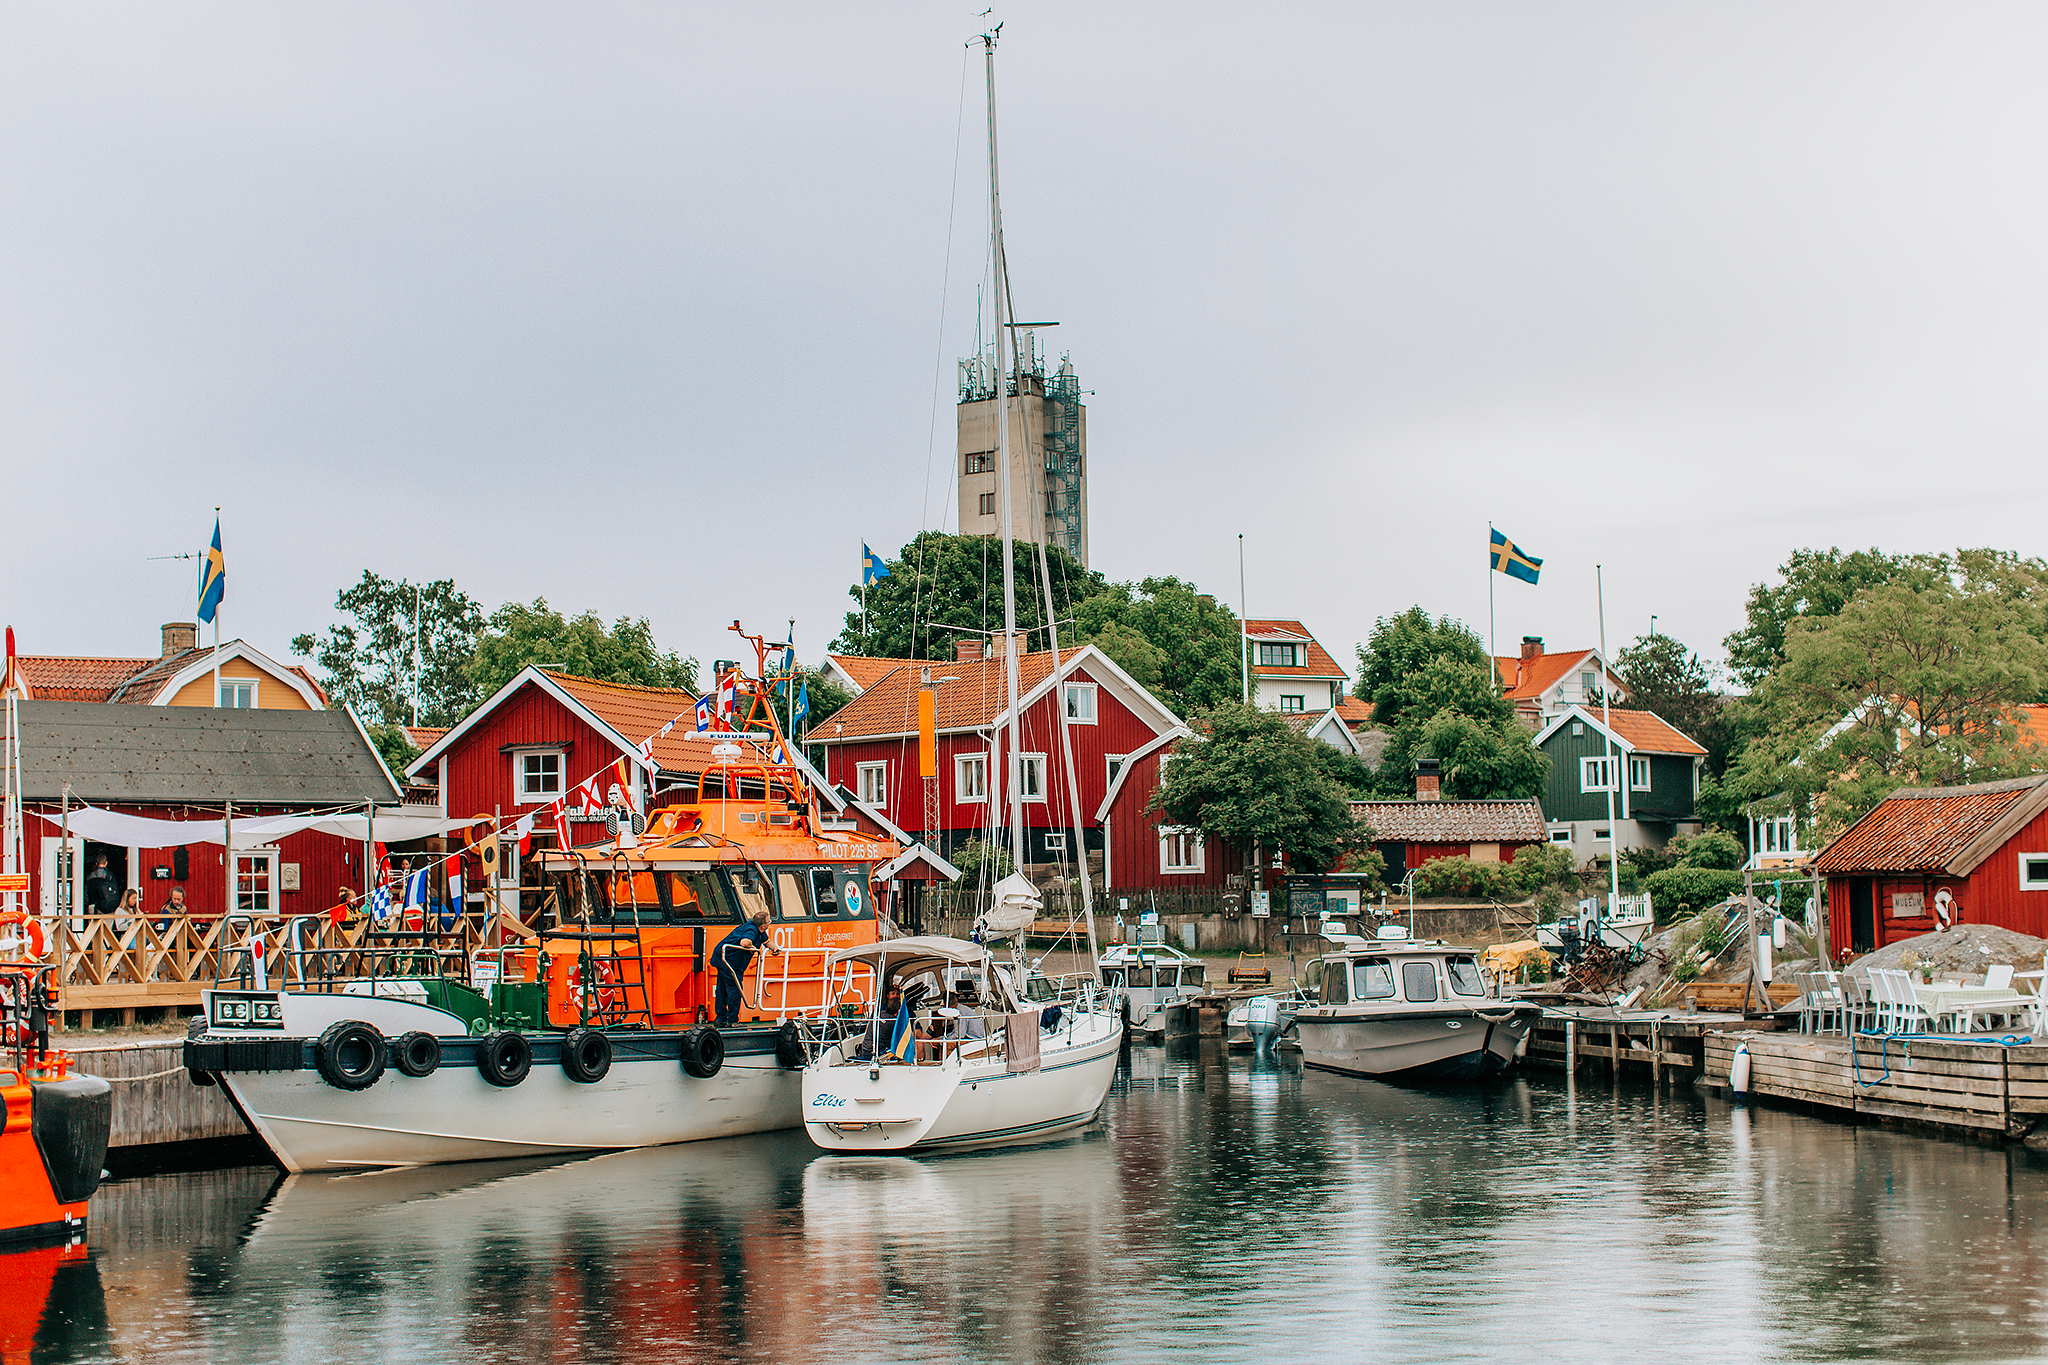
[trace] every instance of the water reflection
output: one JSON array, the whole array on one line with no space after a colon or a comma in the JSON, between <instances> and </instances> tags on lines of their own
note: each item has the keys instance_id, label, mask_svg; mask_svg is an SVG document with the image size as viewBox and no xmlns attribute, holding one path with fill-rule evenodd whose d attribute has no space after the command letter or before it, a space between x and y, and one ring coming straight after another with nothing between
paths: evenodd
<instances>
[{"instance_id":1,"label":"water reflection","mask_svg":"<svg viewBox=\"0 0 2048 1365\"><path fill-rule=\"evenodd\" d=\"M2022 1359L2048 1352L2041 1269L2048 1174L2023 1153L1734 1108L1680 1090L1531 1083L1455 1091L1404 1090L1300 1069L1298 1059L1228 1056L1212 1045L1134 1050L1096 1127L1058 1145L939 1159L821 1157L796 1133L588 1158L288 1179L254 1169L111 1183L95 1203L91 1256L51 1267L42 1314L0 1344L39 1359L255 1360L598 1359L1139 1361L1273 1356L1430 1361L1515 1357ZM11 1283L39 1284L24 1261L0 1265Z\"/></svg>"}]
</instances>

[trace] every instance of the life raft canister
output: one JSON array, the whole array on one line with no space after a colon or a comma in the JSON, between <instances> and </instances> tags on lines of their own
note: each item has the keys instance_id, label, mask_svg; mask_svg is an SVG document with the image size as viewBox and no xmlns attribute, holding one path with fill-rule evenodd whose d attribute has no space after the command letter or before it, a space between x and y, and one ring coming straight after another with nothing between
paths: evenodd
<instances>
[{"instance_id":1,"label":"life raft canister","mask_svg":"<svg viewBox=\"0 0 2048 1365\"><path fill-rule=\"evenodd\" d=\"M496 1030L484 1035L477 1045L477 1063L479 1072L488 1083L500 1087L516 1086L525 1079L531 1067L532 1055L531 1045L522 1034L508 1030Z\"/></svg>"},{"instance_id":2,"label":"life raft canister","mask_svg":"<svg viewBox=\"0 0 2048 1365\"><path fill-rule=\"evenodd\" d=\"M681 1040L680 1057L682 1068L693 1077L707 1079L715 1076L722 1067L725 1051L722 1035L714 1025L700 1025L685 1032Z\"/></svg>"},{"instance_id":3,"label":"life raft canister","mask_svg":"<svg viewBox=\"0 0 2048 1365\"><path fill-rule=\"evenodd\" d=\"M607 1074L612 1064L613 1054L608 1035L598 1029L579 1027L570 1030L563 1038L561 1046L561 1062L564 1072L574 1081L585 1084L598 1082Z\"/></svg>"},{"instance_id":4,"label":"life raft canister","mask_svg":"<svg viewBox=\"0 0 2048 1365\"><path fill-rule=\"evenodd\" d=\"M402 1035L392 1047L393 1064L407 1077L422 1078L432 1074L439 1067L442 1056L441 1044L435 1035L415 1030Z\"/></svg>"},{"instance_id":5,"label":"life raft canister","mask_svg":"<svg viewBox=\"0 0 2048 1365\"><path fill-rule=\"evenodd\" d=\"M387 1063L386 1039L374 1025L358 1020L342 1020L328 1026L314 1043L315 1065L323 1079L337 1088L353 1091L365 1090L381 1078Z\"/></svg>"}]
</instances>

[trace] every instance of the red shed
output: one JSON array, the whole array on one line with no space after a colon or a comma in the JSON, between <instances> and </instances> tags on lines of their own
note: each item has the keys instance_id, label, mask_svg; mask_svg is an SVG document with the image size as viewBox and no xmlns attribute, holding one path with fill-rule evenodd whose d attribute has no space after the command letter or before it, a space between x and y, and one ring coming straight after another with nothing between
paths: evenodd
<instances>
[{"instance_id":1,"label":"red shed","mask_svg":"<svg viewBox=\"0 0 2048 1365\"><path fill-rule=\"evenodd\" d=\"M1938 928L1938 899L1946 891L1952 922L1996 925L2033 936L2048 937L2048 774L1966 786L1898 790L1827 845L1814 864L1827 879L1831 951L1861 954Z\"/></svg>"},{"instance_id":2,"label":"red shed","mask_svg":"<svg viewBox=\"0 0 2048 1365\"><path fill-rule=\"evenodd\" d=\"M1519 851L1548 840L1543 810L1535 799L1458 800L1424 798L1412 800L1352 801L1352 812L1374 829L1374 847L1385 859L1384 881L1398 886L1405 874L1436 858L1461 857L1480 862L1511 863ZM1433 789L1434 775L1427 778Z\"/></svg>"},{"instance_id":3,"label":"red shed","mask_svg":"<svg viewBox=\"0 0 2048 1365\"><path fill-rule=\"evenodd\" d=\"M1172 759L1172 745L1191 735L1184 727L1175 727L1131 754L1106 793L1097 813L1107 835L1106 888L1216 891L1245 889L1246 856L1228 844L1209 845L1200 831L1164 823L1164 814L1148 806L1159 785L1161 767Z\"/></svg>"}]
</instances>

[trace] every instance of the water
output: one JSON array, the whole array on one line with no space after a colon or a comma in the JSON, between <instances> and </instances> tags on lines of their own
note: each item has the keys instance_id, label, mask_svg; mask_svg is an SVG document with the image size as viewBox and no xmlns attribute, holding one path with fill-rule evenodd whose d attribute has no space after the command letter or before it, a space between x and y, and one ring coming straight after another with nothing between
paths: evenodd
<instances>
[{"instance_id":1,"label":"water","mask_svg":"<svg viewBox=\"0 0 2048 1365\"><path fill-rule=\"evenodd\" d=\"M61 1273L35 1360L411 1362L432 1361L1251 1361L2022 1359L2047 1357L2048 1169L2028 1153L1736 1108L1689 1093L1536 1079L1488 1091L1414 1092L1206 1050L1135 1049L1095 1131L1057 1146L925 1160L823 1158L797 1133L546 1163L496 1163L346 1177L283 1178L265 1167L110 1183L96 1199L89 1260Z\"/></svg>"}]
</instances>

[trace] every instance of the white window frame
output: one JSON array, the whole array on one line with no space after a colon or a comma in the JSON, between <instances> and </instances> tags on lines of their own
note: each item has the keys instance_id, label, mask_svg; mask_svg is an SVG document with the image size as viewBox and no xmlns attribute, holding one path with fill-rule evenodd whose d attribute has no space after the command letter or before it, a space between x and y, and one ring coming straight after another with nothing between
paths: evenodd
<instances>
[{"instance_id":1,"label":"white window frame","mask_svg":"<svg viewBox=\"0 0 2048 1365\"><path fill-rule=\"evenodd\" d=\"M1280 694L1278 709L1281 714L1305 714L1305 694Z\"/></svg>"},{"instance_id":2,"label":"white window frame","mask_svg":"<svg viewBox=\"0 0 2048 1365\"><path fill-rule=\"evenodd\" d=\"M1106 782L1105 789L1114 784L1121 769L1129 760L1129 754L1106 754L1104 757Z\"/></svg>"},{"instance_id":3,"label":"white window frame","mask_svg":"<svg viewBox=\"0 0 2048 1365\"><path fill-rule=\"evenodd\" d=\"M1067 714L1066 718L1069 724L1095 725L1098 718L1098 689L1095 683L1071 683L1064 684L1063 699ZM1077 714L1076 703L1085 698L1086 714Z\"/></svg>"},{"instance_id":4,"label":"white window frame","mask_svg":"<svg viewBox=\"0 0 2048 1365\"><path fill-rule=\"evenodd\" d=\"M2023 891L2048 891L2048 876L2030 878L2028 866L2029 861L2038 861L2048 867L2048 853L2037 851L2017 853L2017 868L2019 889Z\"/></svg>"},{"instance_id":5,"label":"white window frame","mask_svg":"<svg viewBox=\"0 0 2048 1365\"><path fill-rule=\"evenodd\" d=\"M279 873L276 848L236 849L233 856L234 864L232 901L235 914L275 917L278 913ZM262 867L266 887L260 903L245 908L242 903L241 883L244 875L243 864L249 864L252 876L259 863Z\"/></svg>"},{"instance_id":6,"label":"white window frame","mask_svg":"<svg viewBox=\"0 0 2048 1365\"><path fill-rule=\"evenodd\" d=\"M988 801L987 784L987 753L957 754L954 760L954 786L956 803L984 804ZM969 795L969 773L974 775L971 785L979 790Z\"/></svg>"},{"instance_id":7,"label":"white window frame","mask_svg":"<svg viewBox=\"0 0 2048 1365\"><path fill-rule=\"evenodd\" d=\"M1289 643L1262 643L1258 645L1259 657L1258 664L1262 667L1300 667L1305 666L1300 645ZM1284 662L1276 656L1284 652Z\"/></svg>"},{"instance_id":8,"label":"white window frame","mask_svg":"<svg viewBox=\"0 0 2048 1365\"><path fill-rule=\"evenodd\" d=\"M1581 793L1593 793L1618 790L1616 784L1618 757L1605 755L1581 757Z\"/></svg>"},{"instance_id":9,"label":"white window frame","mask_svg":"<svg viewBox=\"0 0 2048 1365\"><path fill-rule=\"evenodd\" d=\"M545 805L566 794L566 781L567 765L565 747L535 747L514 749L510 755L514 764L514 801L516 805ZM551 756L555 759L557 786L552 792L536 792L528 787L527 758Z\"/></svg>"},{"instance_id":10,"label":"white window frame","mask_svg":"<svg viewBox=\"0 0 2048 1365\"><path fill-rule=\"evenodd\" d=\"M887 809L887 761L874 762L856 764L856 790L862 802L880 809Z\"/></svg>"},{"instance_id":11,"label":"white window frame","mask_svg":"<svg viewBox=\"0 0 2048 1365\"><path fill-rule=\"evenodd\" d=\"M1046 754L1042 753L1018 753L1013 762L1013 780L1016 784L1017 800L1026 803L1045 803L1048 799L1046 794L1047 780ZM1034 774L1034 781L1028 783L1024 780L1026 772Z\"/></svg>"},{"instance_id":12,"label":"white window frame","mask_svg":"<svg viewBox=\"0 0 2048 1365\"><path fill-rule=\"evenodd\" d=\"M215 707L229 709L259 709L259 680L252 678L222 677L219 681ZM225 700L231 689L238 695L245 688L249 699L246 707L230 704Z\"/></svg>"},{"instance_id":13,"label":"white window frame","mask_svg":"<svg viewBox=\"0 0 2048 1365\"><path fill-rule=\"evenodd\" d=\"M1789 815L1771 815L1757 817L1759 853L1777 855L1788 854L1796 850L1794 823L1793 817ZM2024 859L2026 855L2022 855L2022 876L2024 877ZM2044 882L2040 889L2048 889L2048 882Z\"/></svg>"},{"instance_id":14,"label":"white window frame","mask_svg":"<svg viewBox=\"0 0 2048 1365\"><path fill-rule=\"evenodd\" d=\"M1651 761L1648 757L1628 756L1628 770L1631 791L1647 791L1652 789L1652 768ZM1641 780L1637 781L1639 772Z\"/></svg>"},{"instance_id":15,"label":"white window frame","mask_svg":"<svg viewBox=\"0 0 2048 1365\"><path fill-rule=\"evenodd\" d=\"M1597 689L1596 673L1592 671L1582 671L1579 679L1582 696L1591 697Z\"/></svg>"},{"instance_id":16,"label":"white window frame","mask_svg":"<svg viewBox=\"0 0 2048 1365\"><path fill-rule=\"evenodd\" d=\"M1549 842L1568 844L1572 842L1573 835L1571 829L1554 829L1549 832Z\"/></svg>"},{"instance_id":17,"label":"white window frame","mask_svg":"<svg viewBox=\"0 0 2048 1365\"><path fill-rule=\"evenodd\" d=\"M1159 831L1159 851L1160 871L1162 875L1195 875L1205 871L1205 839L1199 831L1189 827L1173 826L1160 826ZM1174 858L1184 858L1192 854L1192 863L1175 863Z\"/></svg>"},{"instance_id":18,"label":"white window frame","mask_svg":"<svg viewBox=\"0 0 2048 1365\"><path fill-rule=\"evenodd\" d=\"M1067 848L1067 833L1060 831L1049 831L1044 836L1044 846L1048 851L1059 852L1065 852Z\"/></svg>"}]
</instances>

